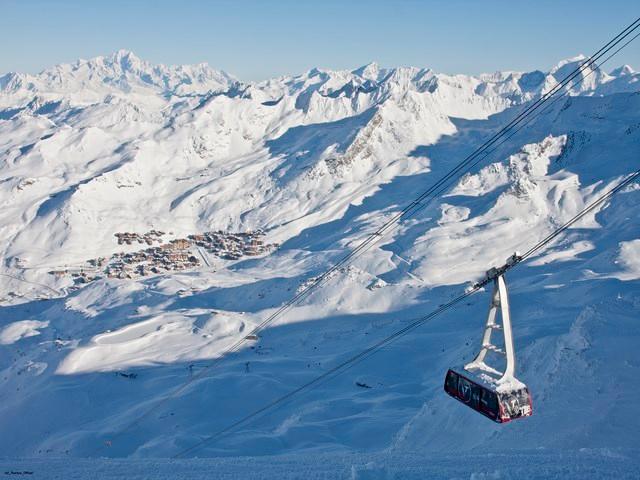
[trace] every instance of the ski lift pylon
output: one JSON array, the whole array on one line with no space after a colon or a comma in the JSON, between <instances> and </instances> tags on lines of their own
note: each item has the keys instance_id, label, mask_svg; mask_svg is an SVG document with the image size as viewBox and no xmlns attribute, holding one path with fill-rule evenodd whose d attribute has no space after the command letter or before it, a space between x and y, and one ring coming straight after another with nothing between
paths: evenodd
<instances>
[{"instance_id":1,"label":"ski lift pylon","mask_svg":"<svg viewBox=\"0 0 640 480\"><path fill-rule=\"evenodd\" d=\"M490 269L481 284L494 283L490 306L480 349L474 360L460 368L450 368L446 375L444 389L452 397L496 422L503 423L522 417L531 416L533 412L531 396L527 386L515 377L515 353L511 325L507 288L504 276L505 271L520 260L520 256L516 252L503 267ZM487 360L492 356L504 356L504 367L503 371L488 364ZM498 332L502 332L503 341L501 346L492 342L493 335ZM501 323L497 322L497 312L500 311Z\"/></svg>"}]
</instances>

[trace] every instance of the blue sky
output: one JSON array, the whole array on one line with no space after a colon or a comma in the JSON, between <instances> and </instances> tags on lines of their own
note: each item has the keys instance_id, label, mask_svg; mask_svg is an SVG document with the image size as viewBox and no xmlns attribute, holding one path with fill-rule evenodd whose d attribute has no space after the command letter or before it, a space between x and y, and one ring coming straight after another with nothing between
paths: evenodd
<instances>
[{"instance_id":1,"label":"blue sky","mask_svg":"<svg viewBox=\"0 0 640 480\"><path fill-rule=\"evenodd\" d=\"M527 70L548 68L559 60L581 53L589 54L640 15L640 3L636 0L577 1L419 0L325 0L321 1L299 0L155 0L109 0L0 0L0 31L3 37L0 72L15 71L34 73L54 64L105 54L124 48L149 61L170 64L207 62L244 80L258 80L282 74L303 72L315 66L334 69L353 68L374 61L384 66L414 65L449 73L476 73L500 70ZM640 69L640 38L611 61L609 68L625 63Z\"/></svg>"}]
</instances>

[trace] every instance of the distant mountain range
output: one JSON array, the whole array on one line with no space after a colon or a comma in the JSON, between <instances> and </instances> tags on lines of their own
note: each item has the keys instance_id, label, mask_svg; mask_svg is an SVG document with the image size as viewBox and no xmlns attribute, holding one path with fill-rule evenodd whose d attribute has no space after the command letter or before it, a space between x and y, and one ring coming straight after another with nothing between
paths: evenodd
<instances>
[{"instance_id":1,"label":"distant mountain range","mask_svg":"<svg viewBox=\"0 0 640 480\"><path fill-rule=\"evenodd\" d=\"M456 178L416 216L408 220L257 339L183 392L143 425L117 441L114 433L232 344L433 183L586 59L581 56L562 61L547 71L491 73L477 76L441 74L426 68L382 68L374 63L349 71L315 70L260 82L246 82L205 65L156 66L123 49L111 55L53 67L35 75L10 73L0 76L0 427L0 452L5 456L58 455L83 456L109 441L108 456L168 456L319 373L449 299L514 252L539 240L637 167L640 148L640 75L630 67L583 72L562 98L539 109L539 115L466 174ZM510 276L520 378L532 387L535 415L511 427L499 428L452 402L441 391L445 368L468 357L477 343L488 300L485 293L358 367L303 402L294 403L202 451L201 455L252 455L309 450L475 451L479 447L503 453L504 447L568 449L631 446L640 427L637 379L640 374L638 314L640 310L640 224L636 214L640 190L635 184Z\"/></svg>"}]
</instances>

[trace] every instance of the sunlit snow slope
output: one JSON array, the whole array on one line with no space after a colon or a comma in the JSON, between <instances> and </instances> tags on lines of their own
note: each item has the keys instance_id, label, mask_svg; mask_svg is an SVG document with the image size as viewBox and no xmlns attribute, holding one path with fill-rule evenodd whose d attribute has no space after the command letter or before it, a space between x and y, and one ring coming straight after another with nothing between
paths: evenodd
<instances>
[{"instance_id":1,"label":"sunlit snow slope","mask_svg":"<svg viewBox=\"0 0 640 480\"><path fill-rule=\"evenodd\" d=\"M37 75L5 74L0 81L0 456L170 456L310 379L446 301L516 250L526 250L640 165L640 74L625 66L610 72L594 71L440 197L262 333L261 337L202 375L205 366L439 178L510 119L580 64L580 56L546 71L453 77L418 68L382 69L373 63L353 71L312 70L301 75L248 84L204 65L175 67L148 64L126 50L109 56L58 66ZM256 455L311 451L391 451L399 454L523 449L631 448L640 430L640 254L639 185L634 184L564 234L556 243L509 275L519 377L532 388L535 416L500 427L448 398L441 390L446 367L470 358L479 344L489 293L480 293L331 381L194 452L198 456ZM112 279L88 260L147 249L147 244L118 244L115 233L154 231L164 232L163 242L214 231L233 232L264 231L264 241L279 246L254 256L226 258L194 245L189 252L199 259L191 268ZM190 379L188 386L135 424L150 407ZM87 284L79 273L92 272Z\"/></svg>"}]
</instances>

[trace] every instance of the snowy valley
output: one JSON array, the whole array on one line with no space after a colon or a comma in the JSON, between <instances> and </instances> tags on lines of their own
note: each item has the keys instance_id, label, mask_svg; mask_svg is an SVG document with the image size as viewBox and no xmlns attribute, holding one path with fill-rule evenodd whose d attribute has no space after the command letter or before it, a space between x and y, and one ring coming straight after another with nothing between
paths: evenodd
<instances>
[{"instance_id":1,"label":"snowy valley","mask_svg":"<svg viewBox=\"0 0 640 480\"><path fill-rule=\"evenodd\" d=\"M306 382L457 295L514 252L527 250L640 165L640 75L629 66L583 73L584 78L411 219L404 222L310 296L210 370L209 364L442 176L492 134L578 66L584 57L568 59L545 71L496 73L477 76L441 74L425 68L383 68L373 63L351 71L314 70L261 82L246 82L205 65L156 66L125 50L110 55L53 67L37 75L7 73L0 78L0 452L4 458L116 457L145 458L170 457ZM535 415L507 425L496 425L448 398L441 389L447 367L471 359L479 342L490 293L481 292L334 379L206 445L193 456L233 458L275 455L294 463L296 456L331 458L354 478L392 478L393 469L412 468L420 458L468 455L476 461L479 478L511 478L475 455L525 451L570 457L576 469L583 460L607 466L619 457L620 478L638 468L636 440L640 425L640 218L640 185L637 181L561 236L554 244L508 275L520 377L532 388ZM375 466L385 455L392 460L388 467ZM162 399L183 384L184 388L166 401ZM363 467L349 467L360 454Z\"/></svg>"}]
</instances>

